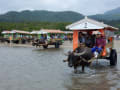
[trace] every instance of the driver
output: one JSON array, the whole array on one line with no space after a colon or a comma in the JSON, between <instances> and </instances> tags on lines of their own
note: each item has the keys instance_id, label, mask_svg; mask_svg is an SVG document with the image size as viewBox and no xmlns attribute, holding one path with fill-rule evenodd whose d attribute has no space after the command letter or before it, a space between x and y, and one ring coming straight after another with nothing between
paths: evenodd
<instances>
[{"instance_id":1,"label":"driver","mask_svg":"<svg viewBox=\"0 0 120 90\"><path fill-rule=\"evenodd\" d=\"M81 33L83 32L79 32L79 43L82 44L80 43L85 43L85 36Z\"/></svg>"}]
</instances>

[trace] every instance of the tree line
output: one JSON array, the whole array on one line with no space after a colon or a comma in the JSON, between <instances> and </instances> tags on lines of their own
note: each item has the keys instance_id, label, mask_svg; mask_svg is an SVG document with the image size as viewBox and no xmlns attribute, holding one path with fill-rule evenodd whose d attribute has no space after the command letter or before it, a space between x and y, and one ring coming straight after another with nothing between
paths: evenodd
<instances>
[{"instance_id":1,"label":"tree line","mask_svg":"<svg viewBox=\"0 0 120 90\"><path fill-rule=\"evenodd\" d=\"M29 31L30 32L34 30L47 29L59 29L65 31L66 30L65 27L66 26L72 23L73 22L0 22L0 33L4 30L20 30ZM120 28L120 20L116 21L104 21L104 23L111 25L115 27ZM119 30L115 33L120 34L120 31Z\"/></svg>"},{"instance_id":2,"label":"tree line","mask_svg":"<svg viewBox=\"0 0 120 90\"><path fill-rule=\"evenodd\" d=\"M49 22L0 22L0 32L2 32L4 30L20 30L29 31L30 32L34 30L47 29L59 29L64 31L65 29L66 31L65 26L72 23L68 22L51 22L53 23Z\"/></svg>"}]
</instances>

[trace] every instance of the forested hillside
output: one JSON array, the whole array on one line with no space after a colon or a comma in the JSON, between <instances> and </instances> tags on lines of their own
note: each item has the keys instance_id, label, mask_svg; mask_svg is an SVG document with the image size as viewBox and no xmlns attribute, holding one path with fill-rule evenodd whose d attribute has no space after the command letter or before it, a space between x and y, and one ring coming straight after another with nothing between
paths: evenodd
<instances>
[{"instance_id":1,"label":"forested hillside","mask_svg":"<svg viewBox=\"0 0 120 90\"><path fill-rule=\"evenodd\" d=\"M76 12L68 11L60 12L44 11L45 10L39 11L38 10L32 11L27 10L19 12L13 11L11 11L4 14L0 15L0 32L2 32L4 30L13 30L13 29L29 31L35 30L39 30L43 28L48 29L57 29L66 30L65 27L65 26L81 19L84 18L84 15L81 14ZM96 20L101 21L107 24L111 25L115 27L120 28L120 8L116 8L118 9L115 9L108 11L103 14L91 15L87 17L91 18L96 19ZM117 33L119 33L118 31Z\"/></svg>"}]
</instances>

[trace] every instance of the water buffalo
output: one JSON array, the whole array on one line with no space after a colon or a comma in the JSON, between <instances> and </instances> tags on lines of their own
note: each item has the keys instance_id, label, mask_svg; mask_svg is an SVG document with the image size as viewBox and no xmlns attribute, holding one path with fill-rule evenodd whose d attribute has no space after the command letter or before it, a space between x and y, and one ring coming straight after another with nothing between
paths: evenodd
<instances>
[{"instance_id":1,"label":"water buffalo","mask_svg":"<svg viewBox=\"0 0 120 90\"><path fill-rule=\"evenodd\" d=\"M43 46L44 50L45 49L48 47L48 43L47 40L42 40L38 39L34 41L32 41L32 45L35 46L36 46L36 49L39 45L39 47L42 46Z\"/></svg>"},{"instance_id":2,"label":"water buffalo","mask_svg":"<svg viewBox=\"0 0 120 90\"><path fill-rule=\"evenodd\" d=\"M63 60L65 61L63 62L68 61L68 66L70 67L74 67L74 72L77 72L77 68L78 66L82 66L82 70L84 73L84 67L89 65L91 63L87 62L93 57L93 53L91 52L91 48L85 47L78 47L77 49L72 52L68 52L67 55L68 56L67 60Z\"/></svg>"}]
</instances>

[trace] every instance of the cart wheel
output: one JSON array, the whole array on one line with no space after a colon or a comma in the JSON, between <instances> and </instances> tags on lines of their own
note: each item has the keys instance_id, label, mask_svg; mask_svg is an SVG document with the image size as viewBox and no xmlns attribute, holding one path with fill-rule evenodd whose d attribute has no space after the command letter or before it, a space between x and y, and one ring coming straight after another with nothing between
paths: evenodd
<instances>
[{"instance_id":1,"label":"cart wheel","mask_svg":"<svg viewBox=\"0 0 120 90\"><path fill-rule=\"evenodd\" d=\"M43 48L46 49L48 48L48 45L43 45Z\"/></svg>"},{"instance_id":2,"label":"cart wheel","mask_svg":"<svg viewBox=\"0 0 120 90\"><path fill-rule=\"evenodd\" d=\"M115 66L117 63L117 53L115 49L112 49L110 55L110 64L111 66Z\"/></svg>"},{"instance_id":3,"label":"cart wheel","mask_svg":"<svg viewBox=\"0 0 120 90\"><path fill-rule=\"evenodd\" d=\"M55 48L59 48L59 43L57 41L55 44Z\"/></svg>"}]
</instances>

